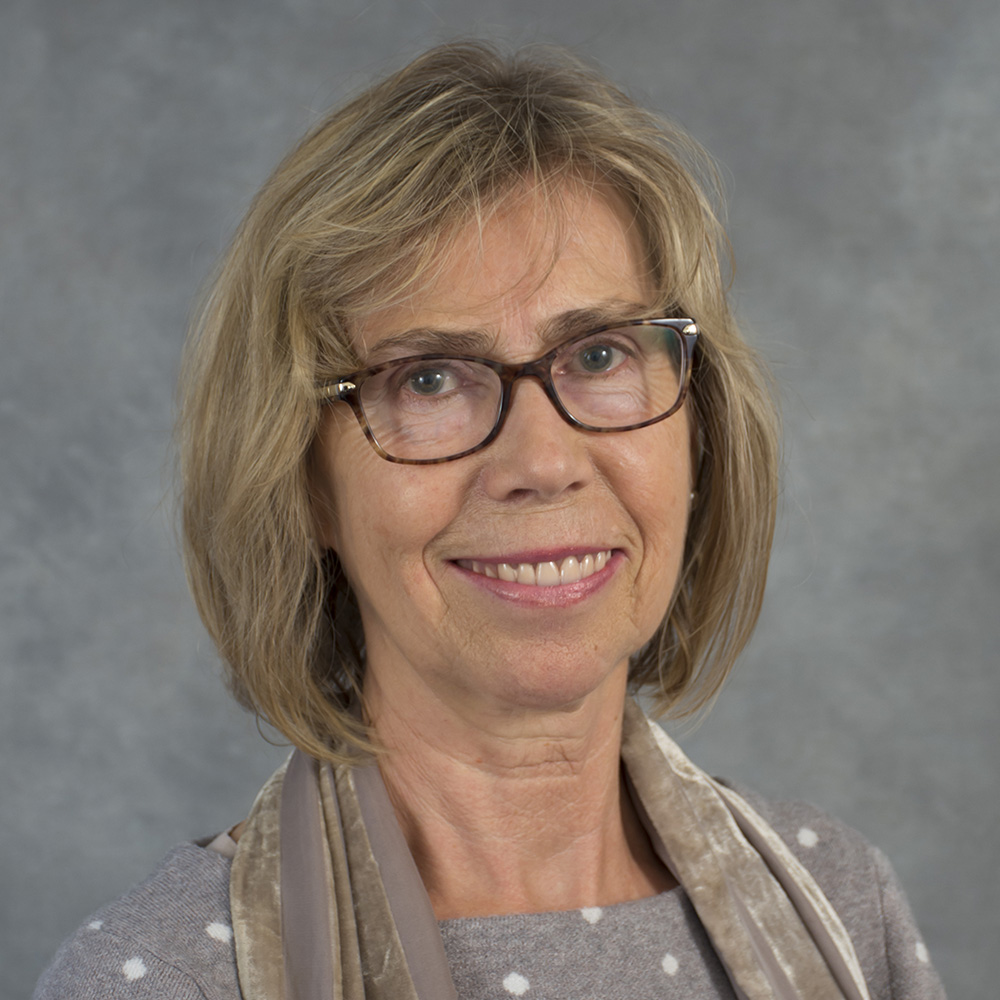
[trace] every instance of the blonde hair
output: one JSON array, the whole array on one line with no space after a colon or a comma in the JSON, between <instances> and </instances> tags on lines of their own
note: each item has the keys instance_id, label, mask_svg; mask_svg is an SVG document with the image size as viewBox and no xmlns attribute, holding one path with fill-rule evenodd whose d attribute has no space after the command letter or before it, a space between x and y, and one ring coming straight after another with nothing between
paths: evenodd
<instances>
[{"instance_id":1,"label":"blonde hair","mask_svg":"<svg viewBox=\"0 0 1000 1000\"><path fill-rule=\"evenodd\" d=\"M344 761L372 749L357 709L364 666L364 640L357 604L334 556L316 544L309 458L321 416L315 386L359 366L348 332L361 316L411 293L441 262L440 248L457 225L488 213L526 179L551 192L562 178L587 178L626 204L642 239L659 308L696 319L702 332L689 401L698 436L692 511L677 596L657 633L631 660L630 683L652 695L660 712L689 713L707 704L720 687L758 618L773 530L778 462L776 416L760 362L739 334L729 308L719 257L728 245L712 206L719 188L709 157L679 129L636 106L622 91L563 51L502 56L484 43L460 43L434 48L327 117L286 157L257 195L221 264L190 333L182 375L179 431L185 559L194 599L225 663L234 695L293 743L315 756Z\"/></svg>"}]
</instances>

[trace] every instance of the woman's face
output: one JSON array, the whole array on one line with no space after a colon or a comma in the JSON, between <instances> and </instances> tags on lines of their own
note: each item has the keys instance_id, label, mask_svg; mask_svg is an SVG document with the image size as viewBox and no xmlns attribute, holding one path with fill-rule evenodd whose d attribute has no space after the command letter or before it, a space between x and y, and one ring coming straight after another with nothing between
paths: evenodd
<instances>
[{"instance_id":1,"label":"woman's face","mask_svg":"<svg viewBox=\"0 0 1000 1000\"><path fill-rule=\"evenodd\" d=\"M517 381L507 422L497 440L477 453L439 465L412 466L389 463L375 454L346 404L328 407L317 443L318 540L336 552L359 601L367 649L366 688L410 706L427 699L459 709L501 713L570 708L623 685L629 656L649 639L665 615L678 576L688 516L691 434L686 408L650 428L596 435L573 428L559 416L536 380ZM648 312L650 299L639 246L616 202L582 184L567 183L547 202L527 188L485 224L460 229L451 240L436 278L404 304L373 313L356 332L356 345L365 365L437 349L519 362L535 359L574 331L568 314L589 309L613 319L636 318ZM587 556L603 567L582 579L551 587L501 579L500 567L553 563L575 578L571 557L583 562Z\"/></svg>"}]
</instances>

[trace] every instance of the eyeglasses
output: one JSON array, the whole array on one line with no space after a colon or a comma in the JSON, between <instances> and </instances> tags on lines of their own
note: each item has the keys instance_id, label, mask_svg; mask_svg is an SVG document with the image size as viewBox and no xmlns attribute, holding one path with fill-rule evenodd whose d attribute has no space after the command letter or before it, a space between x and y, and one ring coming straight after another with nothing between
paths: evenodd
<instances>
[{"instance_id":1,"label":"eyeglasses","mask_svg":"<svg viewBox=\"0 0 1000 1000\"><path fill-rule=\"evenodd\" d=\"M481 357L429 354L403 358L357 371L317 388L321 400L349 404L373 449L386 461L408 464L434 464L461 458L489 445L499 435L509 411L513 384L522 377L537 378L558 413L572 426L595 433L629 431L661 421L680 409L688 389L698 328L689 317L629 321L603 326L570 339L534 361L521 364L505 364Z\"/></svg>"}]
</instances>

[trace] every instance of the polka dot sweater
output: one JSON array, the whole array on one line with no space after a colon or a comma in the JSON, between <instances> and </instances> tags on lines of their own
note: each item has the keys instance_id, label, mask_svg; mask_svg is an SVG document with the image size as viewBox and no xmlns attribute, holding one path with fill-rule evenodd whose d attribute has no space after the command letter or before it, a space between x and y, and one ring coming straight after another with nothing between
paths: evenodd
<instances>
[{"instance_id":1,"label":"polka dot sweater","mask_svg":"<svg viewBox=\"0 0 1000 1000\"><path fill-rule=\"evenodd\" d=\"M440 925L456 988L461 1000L564 1000L568 998L639 1000L673 997L698 1000L735 997L727 978L684 891L677 889L652 898L617 905L560 912L451 920ZM164 1000L236 1000L240 999L228 903L229 860L216 852L189 843L174 849L147 880L90 918L62 947L37 985L34 1000ZM873 1000L942 1000L945 995L887 860L855 832L806 804L770 806L749 796L818 881L853 938Z\"/></svg>"}]
</instances>

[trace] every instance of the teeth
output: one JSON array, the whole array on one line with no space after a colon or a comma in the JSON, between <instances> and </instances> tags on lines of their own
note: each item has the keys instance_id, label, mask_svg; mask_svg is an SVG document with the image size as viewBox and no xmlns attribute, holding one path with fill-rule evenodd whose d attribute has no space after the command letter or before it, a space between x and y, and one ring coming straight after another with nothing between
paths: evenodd
<instances>
[{"instance_id":1,"label":"teeth","mask_svg":"<svg viewBox=\"0 0 1000 1000\"><path fill-rule=\"evenodd\" d=\"M570 583L575 582L582 578L581 573L580 561L576 557L570 556L563 560L562 564L559 568L559 581L562 583ZM555 564L551 564L555 569Z\"/></svg>"},{"instance_id":2,"label":"teeth","mask_svg":"<svg viewBox=\"0 0 1000 1000\"><path fill-rule=\"evenodd\" d=\"M550 561L533 564L484 563L477 561L460 560L458 564L477 574L507 582L546 587L577 582L590 576L604 568L611 555L610 549L578 556L569 556L558 562Z\"/></svg>"}]
</instances>

